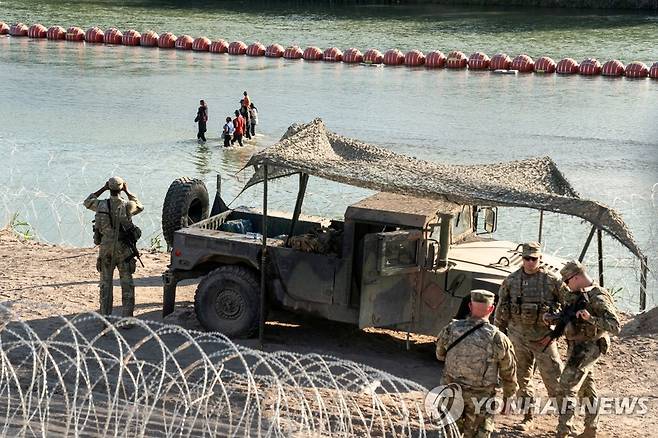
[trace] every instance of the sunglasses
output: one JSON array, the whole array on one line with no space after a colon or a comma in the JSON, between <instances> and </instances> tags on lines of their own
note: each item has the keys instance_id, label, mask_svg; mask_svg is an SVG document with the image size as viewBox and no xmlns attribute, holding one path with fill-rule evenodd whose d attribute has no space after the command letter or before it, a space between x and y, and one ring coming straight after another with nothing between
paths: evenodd
<instances>
[{"instance_id":1,"label":"sunglasses","mask_svg":"<svg viewBox=\"0 0 658 438\"><path fill-rule=\"evenodd\" d=\"M523 260L528 261L534 261L538 260L538 257L526 256L522 256Z\"/></svg>"}]
</instances>

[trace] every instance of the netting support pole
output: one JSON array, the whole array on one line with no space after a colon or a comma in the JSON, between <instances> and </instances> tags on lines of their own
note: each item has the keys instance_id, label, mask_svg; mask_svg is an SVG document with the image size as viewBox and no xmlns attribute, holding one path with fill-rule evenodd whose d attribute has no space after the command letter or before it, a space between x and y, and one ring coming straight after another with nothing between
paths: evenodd
<instances>
[{"instance_id":1,"label":"netting support pole","mask_svg":"<svg viewBox=\"0 0 658 438\"><path fill-rule=\"evenodd\" d=\"M292 219L289 232L286 241L285 246L289 247L290 240L293 235L294 237L294 230L297 223L299 219L307 185L309 174L305 173L300 173L298 194Z\"/></svg>"},{"instance_id":2,"label":"netting support pole","mask_svg":"<svg viewBox=\"0 0 658 438\"><path fill-rule=\"evenodd\" d=\"M648 269L648 260L646 256L640 259L641 265L640 291L640 311L646 311L646 297Z\"/></svg>"},{"instance_id":3,"label":"netting support pole","mask_svg":"<svg viewBox=\"0 0 658 438\"><path fill-rule=\"evenodd\" d=\"M266 308L266 268L267 246L267 211L268 189L268 168L267 164L264 164L263 171L263 201L262 224L262 241L260 275L260 287L259 338L259 342L262 348L264 337Z\"/></svg>"},{"instance_id":4,"label":"netting support pole","mask_svg":"<svg viewBox=\"0 0 658 438\"><path fill-rule=\"evenodd\" d=\"M598 268L599 284L602 288L604 285L604 273L603 258L602 235L602 231L599 227L597 230L597 237L598 259Z\"/></svg>"},{"instance_id":5,"label":"netting support pole","mask_svg":"<svg viewBox=\"0 0 658 438\"><path fill-rule=\"evenodd\" d=\"M540 210L539 230L538 237L538 242L541 243L542 241L543 228L544 214L544 209Z\"/></svg>"},{"instance_id":6,"label":"netting support pole","mask_svg":"<svg viewBox=\"0 0 658 438\"><path fill-rule=\"evenodd\" d=\"M584 246L578 259L581 263L583 261L586 254L589 246L596 230L596 226L594 225L591 230L586 241Z\"/></svg>"}]
</instances>

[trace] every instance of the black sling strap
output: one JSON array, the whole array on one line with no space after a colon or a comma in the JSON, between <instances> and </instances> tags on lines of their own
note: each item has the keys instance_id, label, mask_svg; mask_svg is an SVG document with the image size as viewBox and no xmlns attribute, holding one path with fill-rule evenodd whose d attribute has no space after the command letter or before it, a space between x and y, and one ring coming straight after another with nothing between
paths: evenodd
<instances>
[{"instance_id":1,"label":"black sling strap","mask_svg":"<svg viewBox=\"0 0 658 438\"><path fill-rule=\"evenodd\" d=\"M460 336L460 337L450 344L446 349L446 354L453 348L457 345L464 339L471 334L486 324L486 322L483 322L473 327Z\"/></svg>"}]
</instances>

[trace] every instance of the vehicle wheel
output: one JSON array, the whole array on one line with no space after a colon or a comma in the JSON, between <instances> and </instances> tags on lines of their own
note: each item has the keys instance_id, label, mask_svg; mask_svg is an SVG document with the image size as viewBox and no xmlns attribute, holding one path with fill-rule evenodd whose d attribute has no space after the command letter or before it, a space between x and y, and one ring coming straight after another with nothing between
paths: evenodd
<instances>
[{"instance_id":1,"label":"vehicle wheel","mask_svg":"<svg viewBox=\"0 0 658 438\"><path fill-rule=\"evenodd\" d=\"M162 229L165 240L170 247L173 245L173 237L175 231L207 218L209 215L209 196L204 182L198 179L182 177L172 182L165 197L162 213Z\"/></svg>"},{"instance_id":2,"label":"vehicle wheel","mask_svg":"<svg viewBox=\"0 0 658 438\"><path fill-rule=\"evenodd\" d=\"M195 296L195 310L197 317L205 330L221 332L231 337L249 337L255 334L258 330L260 315L260 304L259 283L254 273L245 267L234 265L227 265L216 269L207 274L198 285Z\"/></svg>"}]
</instances>

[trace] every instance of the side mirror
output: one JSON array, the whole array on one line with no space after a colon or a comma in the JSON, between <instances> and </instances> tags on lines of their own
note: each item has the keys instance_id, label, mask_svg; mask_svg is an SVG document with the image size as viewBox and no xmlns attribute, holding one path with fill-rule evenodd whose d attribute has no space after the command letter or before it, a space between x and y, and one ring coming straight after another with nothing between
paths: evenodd
<instances>
[{"instance_id":1,"label":"side mirror","mask_svg":"<svg viewBox=\"0 0 658 438\"><path fill-rule=\"evenodd\" d=\"M484 215L483 231L478 231L477 234L490 234L496 231L497 227L497 207L481 207L479 210L479 214L483 213Z\"/></svg>"}]
</instances>

